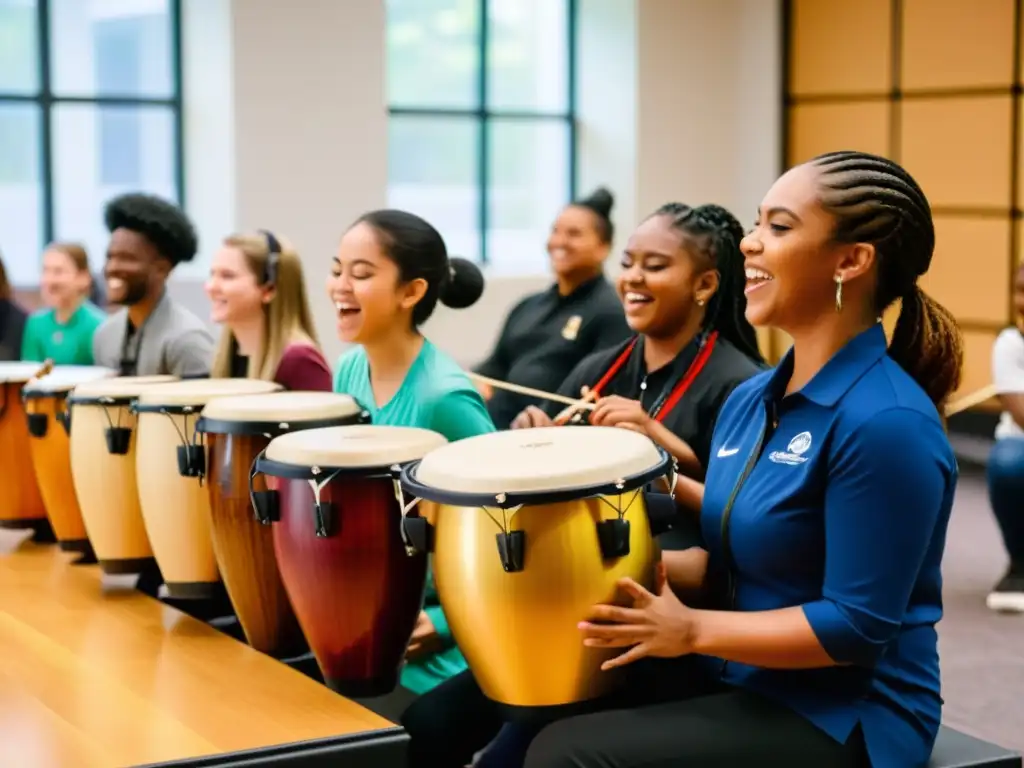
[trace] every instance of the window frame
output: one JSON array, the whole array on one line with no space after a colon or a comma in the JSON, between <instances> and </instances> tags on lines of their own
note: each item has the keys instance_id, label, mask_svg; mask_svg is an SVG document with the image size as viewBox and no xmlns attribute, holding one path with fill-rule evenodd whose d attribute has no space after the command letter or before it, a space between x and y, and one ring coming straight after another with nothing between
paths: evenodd
<instances>
[{"instance_id":1,"label":"window frame","mask_svg":"<svg viewBox=\"0 0 1024 768\"><path fill-rule=\"evenodd\" d=\"M491 195L491 178L489 158L491 142L491 124L496 121L555 122L564 124L568 129L568 157L569 201L576 198L578 179L578 132L577 74L578 0L562 0L566 5L566 27L567 31L566 60L567 95L565 111L492 108L488 106L489 90L489 41L491 22L488 0L478 0L477 56L480 63L476 78L476 107L470 108L417 106L413 107L396 106L388 102L388 117L403 117L464 119L476 123L478 135L476 189L478 196L476 221L479 237L479 263L484 266L490 263L488 243Z\"/></svg>"}]
</instances>

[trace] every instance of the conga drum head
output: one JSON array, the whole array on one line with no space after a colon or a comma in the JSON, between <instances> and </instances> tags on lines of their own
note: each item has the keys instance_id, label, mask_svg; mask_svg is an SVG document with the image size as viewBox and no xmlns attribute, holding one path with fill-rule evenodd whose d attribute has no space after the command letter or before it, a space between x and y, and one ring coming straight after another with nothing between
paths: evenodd
<instances>
[{"instance_id":1,"label":"conga drum head","mask_svg":"<svg viewBox=\"0 0 1024 768\"><path fill-rule=\"evenodd\" d=\"M29 429L22 400L22 389L25 384L47 368L43 363L25 362L0 362L0 458L0 508L0 528L33 528L39 533L48 528L45 505L41 495L30 454Z\"/></svg>"},{"instance_id":2,"label":"conga drum head","mask_svg":"<svg viewBox=\"0 0 1024 768\"><path fill-rule=\"evenodd\" d=\"M147 533L170 596L183 599L206 599L219 596L220 578L211 538L209 495L202 481L206 471L205 446L195 427L199 414L207 402L219 397L238 398L282 390L276 382L244 378L206 378L170 382L147 387L131 406L139 418L136 454L139 501Z\"/></svg>"},{"instance_id":3,"label":"conga drum head","mask_svg":"<svg viewBox=\"0 0 1024 768\"><path fill-rule=\"evenodd\" d=\"M257 434L278 435L293 431L352 424L367 421L368 414L353 397L339 393L290 391L248 396L244 398L220 398L211 401L204 407L198 427L200 432L222 434Z\"/></svg>"},{"instance_id":4,"label":"conga drum head","mask_svg":"<svg viewBox=\"0 0 1024 768\"><path fill-rule=\"evenodd\" d=\"M78 384L66 398L71 414L70 446L72 474L76 493L87 532L101 566L109 574L139 573L153 564L153 554L142 517L139 503L136 468L137 418L129 406L147 387L177 380L174 376L109 377Z\"/></svg>"},{"instance_id":5,"label":"conga drum head","mask_svg":"<svg viewBox=\"0 0 1024 768\"><path fill-rule=\"evenodd\" d=\"M289 433L273 439L256 469L275 478L279 514L273 526L275 549L285 587L328 687L348 696L374 696L389 693L397 684L404 653L422 606L428 563L426 552L408 550L403 530L405 518L396 493L398 467L446 443L445 437L429 430L388 426L357 425Z\"/></svg>"},{"instance_id":6,"label":"conga drum head","mask_svg":"<svg viewBox=\"0 0 1024 768\"><path fill-rule=\"evenodd\" d=\"M0 385L5 384L24 384L35 377L40 371L44 369L44 364L35 362L15 362L0 362Z\"/></svg>"},{"instance_id":7,"label":"conga drum head","mask_svg":"<svg viewBox=\"0 0 1024 768\"><path fill-rule=\"evenodd\" d=\"M79 553L84 556L83 562L94 560L82 518L72 479L68 432L70 424L65 400L69 392L82 383L116 376L115 370L97 366L64 365L55 367L48 373L25 384L22 391L31 439L30 444L32 461L48 517L61 548L66 551Z\"/></svg>"},{"instance_id":8,"label":"conga drum head","mask_svg":"<svg viewBox=\"0 0 1024 768\"><path fill-rule=\"evenodd\" d=\"M618 673L600 671L600 664L620 651L584 647L576 627L596 603L624 603L616 583L625 576L653 588L654 569L660 555L648 521L644 489L653 481L670 473L670 456L646 436L619 428L562 426L491 433L444 445L402 469L403 494L432 502L434 521L434 571L438 592L452 632L486 696L506 707L508 717L553 707L568 713L577 705L609 692L619 681Z\"/></svg>"}]
</instances>

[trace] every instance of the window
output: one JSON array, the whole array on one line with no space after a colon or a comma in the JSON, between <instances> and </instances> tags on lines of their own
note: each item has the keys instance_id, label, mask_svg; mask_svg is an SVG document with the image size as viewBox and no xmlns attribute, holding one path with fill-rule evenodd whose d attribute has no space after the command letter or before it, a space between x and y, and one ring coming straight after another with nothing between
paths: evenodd
<instances>
[{"instance_id":1,"label":"window","mask_svg":"<svg viewBox=\"0 0 1024 768\"><path fill-rule=\"evenodd\" d=\"M101 212L106 201L123 192L144 190L182 204L182 120L180 76L180 0L0 0L0 252L12 282L23 287L37 284L41 251L47 242L66 238L86 244L95 271L102 265L107 239Z\"/></svg>"},{"instance_id":2,"label":"window","mask_svg":"<svg viewBox=\"0 0 1024 768\"><path fill-rule=\"evenodd\" d=\"M451 253L487 263L499 271L547 270L544 242L556 213L574 196L575 128L573 79L575 0L387 0L387 42L389 130L389 204L423 216L441 231Z\"/></svg>"}]
</instances>

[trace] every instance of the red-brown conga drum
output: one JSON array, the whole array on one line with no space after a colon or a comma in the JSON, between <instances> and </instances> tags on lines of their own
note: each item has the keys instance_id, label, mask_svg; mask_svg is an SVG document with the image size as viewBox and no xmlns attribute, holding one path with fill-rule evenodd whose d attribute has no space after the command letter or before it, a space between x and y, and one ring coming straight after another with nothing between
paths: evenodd
<instances>
[{"instance_id":1,"label":"red-brown conga drum","mask_svg":"<svg viewBox=\"0 0 1024 768\"><path fill-rule=\"evenodd\" d=\"M29 432L22 400L22 388L45 368L43 363L3 362L0 366L0 528L47 530L45 534L50 535L45 506L38 484L31 456Z\"/></svg>"},{"instance_id":2,"label":"red-brown conga drum","mask_svg":"<svg viewBox=\"0 0 1024 768\"><path fill-rule=\"evenodd\" d=\"M343 695L365 697L385 694L396 688L405 651L421 609L428 565L427 552L409 546L397 485L400 467L447 443L443 436L425 429L364 425L292 433L274 439L257 462L257 471L269 476L272 488L265 505L274 521L274 543L284 585L328 687Z\"/></svg>"},{"instance_id":3,"label":"red-brown conga drum","mask_svg":"<svg viewBox=\"0 0 1024 768\"><path fill-rule=\"evenodd\" d=\"M81 554L80 564L96 561L88 538L74 486L71 468L69 433L70 426L66 400L69 393L79 384L115 376L115 371L104 367L67 365L55 367L51 372L26 384L22 391L30 436L31 457L49 521L62 550Z\"/></svg>"},{"instance_id":4,"label":"red-brown conga drum","mask_svg":"<svg viewBox=\"0 0 1024 768\"><path fill-rule=\"evenodd\" d=\"M346 395L320 392L283 392L239 398L224 397L210 401L204 408L195 429L204 436L206 447L206 482L210 505L210 529L214 551L222 580L248 642L255 649L279 658L304 652L306 645L280 577L269 520L261 523L254 510L250 493L250 478L256 458L273 437L293 431L357 423L367 421L367 415L354 399ZM253 479L257 491L265 490L262 478Z\"/></svg>"}]
</instances>

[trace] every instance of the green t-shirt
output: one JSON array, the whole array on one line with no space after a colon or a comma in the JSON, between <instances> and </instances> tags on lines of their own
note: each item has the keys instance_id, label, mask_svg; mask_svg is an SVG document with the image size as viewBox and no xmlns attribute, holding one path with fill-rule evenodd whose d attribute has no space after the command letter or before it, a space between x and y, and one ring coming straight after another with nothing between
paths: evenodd
<instances>
[{"instance_id":1,"label":"green t-shirt","mask_svg":"<svg viewBox=\"0 0 1024 768\"><path fill-rule=\"evenodd\" d=\"M342 355L338 362L334 380L334 391L352 396L370 413L374 424L425 428L438 432L451 442L496 430L480 395L461 368L449 357L425 339L421 351L413 363L399 389L389 402L380 408L376 406L372 390L367 357L362 347L353 348ZM449 678L467 669L466 661L455 644L439 601L431 569L425 593L424 609L448 647L434 655L406 664L401 674L401 685L417 694L422 694Z\"/></svg>"},{"instance_id":2,"label":"green t-shirt","mask_svg":"<svg viewBox=\"0 0 1024 768\"><path fill-rule=\"evenodd\" d=\"M94 333L107 316L100 308L87 301L82 303L64 324L59 323L53 309L41 310L31 315L27 321L23 338L21 356L24 361L42 362L51 358L56 365L93 365L92 341Z\"/></svg>"}]
</instances>

